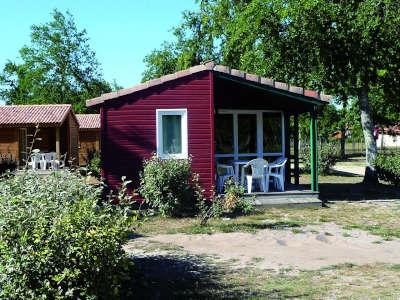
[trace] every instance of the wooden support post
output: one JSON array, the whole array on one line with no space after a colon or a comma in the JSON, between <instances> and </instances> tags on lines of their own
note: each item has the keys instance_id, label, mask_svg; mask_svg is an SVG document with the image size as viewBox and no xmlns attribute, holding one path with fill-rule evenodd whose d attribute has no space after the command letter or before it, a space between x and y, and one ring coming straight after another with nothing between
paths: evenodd
<instances>
[{"instance_id":1,"label":"wooden support post","mask_svg":"<svg viewBox=\"0 0 400 300\"><path fill-rule=\"evenodd\" d=\"M285 141L284 139L285 145L285 157L287 158L287 162L285 168L285 190L289 184L291 183L291 161L290 144L291 140L290 138L291 134L290 121L290 114L288 113L284 113L284 131Z\"/></svg>"},{"instance_id":2,"label":"wooden support post","mask_svg":"<svg viewBox=\"0 0 400 300\"><path fill-rule=\"evenodd\" d=\"M294 116L294 126L293 130L294 148L294 181L295 185L299 185L299 179L300 175L299 166L299 124L298 113L295 113Z\"/></svg>"},{"instance_id":3,"label":"wooden support post","mask_svg":"<svg viewBox=\"0 0 400 300\"><path fill-rule=\"evenodd\" d=\"M57 159L60 159L60 129L58 126L56 129L56 153Z\"/></svg>"},{"instance_id":4,"label":"wooden support post","mask_svg":"<svg viewBox=\"0 0 400 300\"><path fill-rule=\"evenodd\" d=\"M311 190L314 191L318 191L318 157L317 136L317 117L315 112L312 112L310 116L310 150L311 172Z\"/></svg>"}]
</instances>

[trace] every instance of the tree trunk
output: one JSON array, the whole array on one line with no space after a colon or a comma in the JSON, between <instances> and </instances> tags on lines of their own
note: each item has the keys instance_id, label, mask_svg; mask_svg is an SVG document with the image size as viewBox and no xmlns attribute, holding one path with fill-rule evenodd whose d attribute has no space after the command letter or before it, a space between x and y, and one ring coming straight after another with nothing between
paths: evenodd
<instances>
[{"instance_id":1,"label":"tree trunk","mask_svg":"<svg viewBox=\"0 0 400 300\"><path fill-rule=\"evenodd\" d=\"M346 157L345 150L346 136L345 138L346 130L343 126L340 131L341 134L340 139L340 155L341 159L345 159Z\"/></svg>"},{"instance_id":2,"label":"tree trunk","mask_svg":"<svg viewBox=\"0 0 400 300\"><path fill-rule=\"evenodd\" d=\"M368 183L377 184L378 180L377 174L374 165L374 161L376 157L377 153L377 148L376 141L373 134L374 126L371 113L368 94L368 89L365 85L360 91L359 95L359 99L361 114L361 123L365 142L366 148L366 164L367 164L364 177L364 183Z\"/></svg>"}]
</instances>

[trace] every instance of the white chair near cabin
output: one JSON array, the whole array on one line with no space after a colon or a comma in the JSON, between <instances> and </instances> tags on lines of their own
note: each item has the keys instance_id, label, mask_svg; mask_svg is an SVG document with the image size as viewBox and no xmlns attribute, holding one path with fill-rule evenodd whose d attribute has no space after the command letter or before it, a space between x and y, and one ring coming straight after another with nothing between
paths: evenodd
<instances>
[{"instance_id":1,"label":"white chair near cabin","mask_svg":"<svg viewBox=\"0 0 400 300\"><path fill-rule=\"evenodd\" d=\"M43 154L45 162L46 162L46 168L50 168L54 169L54 163L56 159L56 155L57 156L55 152L48 152L50 153L45 153Z\"/></svg>"},{"instance_id":2,"label":"white chair near cabin","mask_svg":"<svg viewBox=\"0 0 400 300\"><path fill-rule=\"evenodd\" d=\"M255 158L257 159L250 160L247 164L242 167L242 172L241 177L242 185L244 185L244 173L246 168L251 167L251 175L246 175L247 185L247 192L250 193L252 192L252 185L254 180L258 180L261 184L263 192L268 192L268 186L265 179L266 175L264 171L265 166L269 164L268 163L267 161L261 158Z\"/></svg>"},{"instance_id":3,"label":"white chair near cabin","mask_svg":"<svg viewBox=\"0 0 400 300\"><path fill-rule=\"evenodd\" d=\"M280 191L284 191L284 171L287 160L287 158L282 157L280 158L279 158L275 161L267 166L266 167L267 171L266 174L266 178L268 178L268 182L266 179L266 185L269 185L269 180L271 177L274 184L275 184L275 188Z\"/></svg>"},{"instance_id":4,"label":"white chair near cabin","mask_svg":"<svg viewBox=\"0 0 400 300\"><path fill-rule=\"evenodd\" d=\"M47 162L46 157L44 153L39 154L40 156L39 165L40 163L40 169L42 170L46 170L47 166Z\"/></svg>"},{"instance_id":5,"label":"white chair near cabin","mask_svg":"<svg viewBox=\"0 0 400 300\"><path fill-rule=\"evenodd\" d=\"M235 176L233 167L231 165L221 164L217 164L217 191L218 193L222 193L224 189L225 182L230 178L234 178Z\"/></svg>"},{"instance_id":6,"label":"white chair near cabin","mask_svg":"<svg viewBox=\"0 0 400 300\"><path fill-rule=\"evenodd\" d=\"M37 170L38 166L39 163L40 165L41 155L39 153L35 153L30 156L30 161L28 163L28 168L32 169L33 170Z\"/></svg>"},{"instance_id":7,"label":"white chair near cabin","mask_svg":"<svg viewBox=\"0 0 400 300\"><path fill-rule=\"evenodd\" d=\"M53 162L53 166L54 170L64 169L63 168L65 167L65 163L67 154L66 152L65 154L61 155L60 159L55 159Z\"/></svg>"}]
</instances>

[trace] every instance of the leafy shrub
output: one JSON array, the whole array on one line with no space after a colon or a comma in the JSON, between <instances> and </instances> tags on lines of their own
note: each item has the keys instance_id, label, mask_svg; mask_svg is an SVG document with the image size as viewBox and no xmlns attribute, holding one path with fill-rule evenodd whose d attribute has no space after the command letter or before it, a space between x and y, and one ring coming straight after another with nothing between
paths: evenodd
<instances>
[{"instance_id":1,"label":"leafy shrub","mask_svg":"<svg viewBox=\"0 0 400 300\"><path fill-rule=\"evenodd\" d=\"M122 247L126 240L129 220L124 210L106 204L99 206L97 202L98 190L84 184L84 180L76 174L61 172L44 177L28 172L21 175L13 176L0 181L0 299L80 299L111 298L118 296L122 282L126 277L129 264Z\"/></svg>"},{"instance_id":2,"label":"leafy shrub","mask_svg":"<svg viewBox=\"0 0 400 300\"><path fill-rule=\"evenodd\" d=\"M143 171L140 175L140 185L139 192L147 204L156 209L164 216L178 216L188 211L193 210L193 194L190 181L191 175L191 167L190 160L167 159L163 160L155 156L154 156L149 159L144 161L144 167Z\"/></svg>"},{"instance_id":3,"label":"leafy shrub","mask_svg":"<svg viewBox=\"0 0 400 300\"><path fill-rule=\"evenodd\" d=\"M11 155L1 155L0 153L0 175L8 171L13 171L17 168L18 164L18 162L14 159L13 159Z\"/></svg>"},{"instance_id":4,"label":"leafy shrub","mask_svg":"<svg viewBox=\"0 0 400 300\"><path fill-rule=\"evenodd\" d=\"M377 171L378 177L380 179L390 183L396 186L400 186L400 155L395 153L391 154L388 153L384 154L378 154L374 164Z\"/></svg>"},{"instance_id":5,"label":"leafy shrub","mask_svg":"<svg viewBox=\"0 0 400 300\"><path fill-rule=\"evenodd\" d=\"M222 201L223 203L224 212L229 214L230 213L235 214L246 215L252 212L254 207L252 203L248 198L244 198L244 187L237 183L236 184L232 178L225 181L225 194Z\"/></svg>"},{"instance_id":6,"label":"leafy shrub","mask_svg":"<svg viewBox=\"0 0 400 300\"><path fill-rule=\"evenodd\" d=\"M213 199L211 200L206 199L201 192L197 193L198 197L198 205L199 211L198 215L200 219L200 225L205 226L209 219L214 217L215 218L221 217L225 215L229 216L232 215L247 215L253 212L254 208L252 201L247 198L243 197L244 193L244 188L240 185L234 182L233 179L230 179L225 182L225 195L214 195ZM194 188L198 191L199 189ZM193 185L196 187L197 185Z\"/></svg>"},{"instance_id":7,"label":"leafy shrub","mask_svg":"<svg viewBox=\"0 0 400 300\"><path fill-rule=\"evenodd\" d=\"M324 175L328 174L331 167L335 165L337 161L339 156L337 152L337 149L333 143L323 143L318 149L318 168L319 174ZM310 145L306 145L300 148L300 158L303 162L303 166L302 171L308 173L311 171L310 152Z\"/></svg>"},{"instance_id":8,"label":"leafy shrub","mask_svg":"<svg viewBox=\"0 0 400 300\"><path fill-rule=\"evenodd\" d=\"M88 172L93 176L97 178L100 178L101 168L101 161L100 154L99 152L95 150L90 150L92 151L88 151L88 160L87 165L86 167Z\"/></svg>"}]
</instances>

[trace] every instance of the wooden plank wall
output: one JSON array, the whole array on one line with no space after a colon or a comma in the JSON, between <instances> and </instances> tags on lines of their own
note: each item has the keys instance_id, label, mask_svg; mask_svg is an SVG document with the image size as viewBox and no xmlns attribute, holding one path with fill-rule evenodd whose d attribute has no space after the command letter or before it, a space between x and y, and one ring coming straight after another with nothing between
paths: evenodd
<instances>
[{"instance_id":1,"label":"wooden plank wall","mask_svg":"<svg viewBox=\"0 0 400 300\"><path fill-rule=\"evenodd\" d=\"M208 193L214 184L213 171L210 167L212 160L212 149L213 145L210 114L211 105L210 72L206 71L151 88L143 92L125 96L119 100L111 100L102 107L102 134L101 145L103 174L109 186L114 189L120 185L122 175L133 180L134 189L138 186L139 176L143 160L149 158L156 150L156 109L181 109L186 108L188 112L188 151L192 158L192 170L200 175L200 182Z\"/></svg>"},{"instance_id":2,"label":"wooden plank wall","mask_svg":"<svg viewBox=\"0 0 400 300\"><path fill-rule=\"evenodd\" d=\"M75 165L79 165L79 125L76 120L73 116L71 112L68 117L69 133L68 135L69 139L69 152L68 157L69 155L69 160L72 160L72 164Z\"/></svg>"},{"instance_id":3,"label":"wooden plank wall","mask_svg":"<svg viewBox=\"0 0 400 300\"><path fill-rule=\"evenodd\" d=\"M81 166L87 164L88 160L87 156L88 152L94 150L98 152L100 151L100 131L98 130L88 130L84 131L80 131L79 134L79 163Z\"/></svg>"},{"instance_id":4,"label":"wooden plank wall","mask_svg":"<svg viewBox=\"0 0 400 300\"><path fill-rule=\"evenodd\" d=\"M19 160L19 129L17 128L1 128L0 131L0 155L11 155L13 159Z\"/></svg>"}]
</instances>

